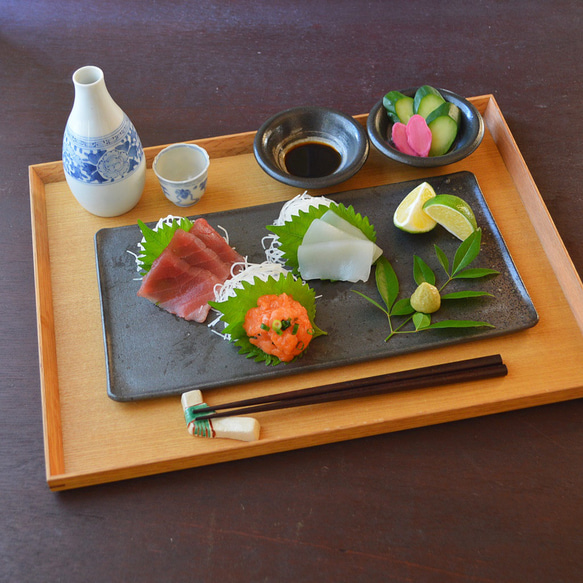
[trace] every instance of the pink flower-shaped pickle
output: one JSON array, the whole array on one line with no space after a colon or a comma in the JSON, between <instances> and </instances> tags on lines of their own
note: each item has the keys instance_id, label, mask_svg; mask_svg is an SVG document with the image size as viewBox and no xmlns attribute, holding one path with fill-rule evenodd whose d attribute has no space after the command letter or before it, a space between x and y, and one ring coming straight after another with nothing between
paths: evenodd
<instances>
[{"instance_id":1,"label":"pink flower-shaped pickle","mask_svg":"<svg viewBox=\"0 0 583 583\"><path fill-rule=\"evenodd\" d=\"M391 136L396 148L403 153L416 156L427 157L431 146L432 136L431 131L428 126L425 119L420 115L416 114L411 117L406 125L398 122L393 125Z\"/></svg>"},{"instance_id":2,"label":"pink flower-shaped pickle","mask_svg":"<svg viewBox=\"0 0 583 583\"><path fill-rule=\"evenodd\" d=\"M407 126L400 122L396 122L392 127L392 140L396 148L402 153L414 156L418 155L416 151L411 148L408 142L407 131Z\"/></svg>"}]
</instances>

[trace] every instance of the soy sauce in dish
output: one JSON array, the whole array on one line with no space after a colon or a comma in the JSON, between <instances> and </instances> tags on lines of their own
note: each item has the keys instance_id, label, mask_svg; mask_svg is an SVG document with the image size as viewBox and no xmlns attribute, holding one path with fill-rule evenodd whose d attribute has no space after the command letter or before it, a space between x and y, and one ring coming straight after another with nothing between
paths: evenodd
<instances>
[{"instance_id":1,"label":"soy sauce in dish","mask_svg":"<svg viewBox=\"0 0 583 583\"><path fill-rule=\"evenodd\" d=\"M293 147L285 154L284 163L289 173L296 176L304 178L315 178L327 176L333 173L339 166L341 162L341 156L337 150L327 144L316 142L306 142Z\"/></svg>"}]
</instances>

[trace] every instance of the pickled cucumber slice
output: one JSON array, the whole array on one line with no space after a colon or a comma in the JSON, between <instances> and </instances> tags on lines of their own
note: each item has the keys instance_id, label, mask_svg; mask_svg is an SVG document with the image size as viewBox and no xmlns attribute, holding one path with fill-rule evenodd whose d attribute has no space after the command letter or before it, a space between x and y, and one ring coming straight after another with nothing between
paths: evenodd
<instances>
[{"instance_id":1,"label":"pickled cucumber slice","mask_svg":"<svg viewBox=\"0 0 583 583\"><path fill-rule=\"evenodd\" d=\"M426 121L429 125L433 121L439 117L444 116L450 116L459 126L461 115L459 107L452 103L448 102L444 102L433 111L427 116Z\"/></svg>"},{"instance_id":2,"label":"pickled cucumber slice","mask_svg":"<svg viewBox=\"0 0 583 583\"><path fill-rule=\"evenodd\" d=\"M413 105L414 113L421 115L425 118L434 110L446 101L438 91L429 85L423 85L416 92Z\"/></svg>"},{"instance_id":3,"label":"pickled cucumber slice","mask_svg":"<svg viewBox=\"0 0 583 583\"><path fill-rule=\"evenodd\" d=\"M458 129L458 124L448 115L436 117L428 126L432 134L431 146L429 152L429 156L440 156L446 154L451 147L457 135Z\"/></svg>"},{"instance_id":4,"label":"pickled cucumber slice","mask_svg":"<svg viewBox=\"0 0 583 583\"><path fill-rule=\"evenodd\" d=\"M391 91L384 96L383 101L383 105L385 108L389 117L394 123L399 122L406 124L411 116L413 115L413 98L405 95L398 91Z\"/></svg>"}]
</instances>

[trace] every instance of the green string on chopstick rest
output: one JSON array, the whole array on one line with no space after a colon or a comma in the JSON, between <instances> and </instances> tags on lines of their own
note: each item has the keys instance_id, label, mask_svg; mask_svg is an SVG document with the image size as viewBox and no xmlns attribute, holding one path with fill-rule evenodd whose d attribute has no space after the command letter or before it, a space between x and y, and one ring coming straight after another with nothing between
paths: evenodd
<instances>
[{"instance_id":1,"label":"green string on chopstick rest","mask_svg":"<svg viewBox=\"0 0 583 583\"><path fill-rule=\"evenodd\" d=\"M213 411L209 411L207 406L204 402L199 404L188 407L184 410L184 414L187 427L192 423L193 425L193 435L203 437L207 437L211 438L215 436L215 432L214 431L210 419L199 420L195 420L197 414L197 410L205 409L205 414L215 413Z\"/></svg>"}]
</instances>

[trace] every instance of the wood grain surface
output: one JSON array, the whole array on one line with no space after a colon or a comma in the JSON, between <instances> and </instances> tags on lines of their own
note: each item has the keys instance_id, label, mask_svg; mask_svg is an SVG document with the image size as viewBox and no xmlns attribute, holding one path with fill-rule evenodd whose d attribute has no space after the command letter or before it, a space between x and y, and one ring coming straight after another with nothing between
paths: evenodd
<instances>
[{"instance_id":1,"label":"wood grain surface","mask_svg":"<svg viewBox=\"0 0 583 583\"><path fill-rule=\"evenodd\" d=\"M567 362L583 358L583 321L570 306L580 311L583 304L583 287L565 253L552 223L542 223L549 215L525 169L518 164L521 156L505 124L504 119L492 96L472 98L481 113L489 110L485 139L474 155L459 163L430 171L399 166L373 151L362 170L348 181L327 191L349 190L466 170L474 174L539 315L539 323L532 329L492 339L279 378L276 385L282 391L299 389L490 354L501 353L511 373L504 379L458 384L318 407L257 415L263 426L259 442L245 444L228 440L187 440L178 398L157 399L138 404L111 403L106 394L105 359L93 235L100 229L133 224L138 220L152 221L179 211L166 200L150 168L142 200L132 211L111 220L90 215L77 204L55 163L31 167L34 246L41 369L48 372L41 377L44 410L47 476L50 489L60 490L317 445L575 398L583 396L583 368L566 366L545 348L551 343ZM251 153L253 134L242 136L221 136L203 141L212 153L209 183L203 200L185 214L199 214L288 200L302 190L278 184L260 170ZM259 382L235 384L204 394L209 405L234 399L264 395L272 392L273 380L267 379ZM502 157L491 133L496 134L508 154ZM232 155L231 140L242 146L239 155ZM37 184L38 171L47 175L47 183ZM160 149L145 150L148 161ZM540 234L535 230L533 221L540 224Z\"/></svg>"},{"instance_id":2,"label":"wood grain surface","mask_svg":"<svg viewBox=\"0 0 583 583\"><path fill-rule=\"evenodd\" d=\"M71 75L80 65L95 64L103 68L110 93L132 119L146 147L252 132L270 115L286 107L307 104L333 106L352 115L366 113L387 90L427 83L470 96L493 94L550 214L564 245L578 273L583 273L580 221L583 215L580 105L582 5L575 1L458 2L434 3L265 1L228 3L38 0L32 3L3 0L0 12L0 83L2 111L0 138L1 369L0 382L0 581L192 581L194 570L202 581L362 581L579 582L583 568L583 436L581 399L407 430L58 493L51 492L46 483L36 317L28 166L45 164L57 181L63 131L73 98ZM101 436L90 414L79 431L97 455L122 456L120 442ZM553 342L549 342L539 362L580 370L582 361L567 360ZM147 447L144 437L160 428L145 423L134 431L135 451ZM548 329L560 328L570 313L558 305ZM79 373L91 388L94 371L79 360ZM59 267L67 282L83 266ZM232 192L246 189L239 176L230 176ZM544 282L548 267L545 258L534 277ZM57 208L43 229L60 220ZM233 143L233 157L242 154L241 144ZM529 262L537 264L537 248Z\"/></svg>"}]
</instances>

